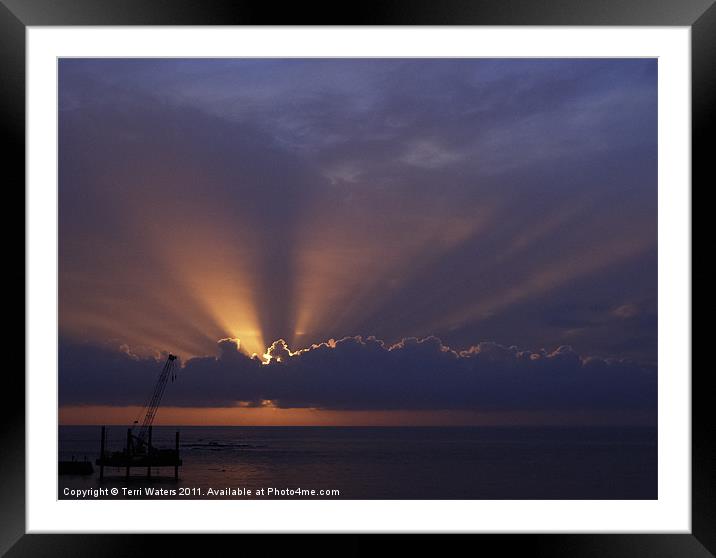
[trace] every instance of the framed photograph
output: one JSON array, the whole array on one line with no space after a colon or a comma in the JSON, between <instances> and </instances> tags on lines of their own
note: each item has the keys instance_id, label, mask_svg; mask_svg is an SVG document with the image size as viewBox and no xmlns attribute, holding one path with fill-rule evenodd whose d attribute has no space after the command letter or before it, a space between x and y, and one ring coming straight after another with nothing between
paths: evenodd
<instances>
[{"instance_id":1,"label":"framed photograph","mask_svg":"<svg viewBox=\"0 0 716 558\"><path fill-rule=\"evenodd\" d=\"M361 4L350 19L327 12L281 12L230 2L2 1L3 124L11 141L7 164L26 187L26 357L24 378L8 374L0 476L3 497L1 550L11 556L205 552L208 534L341 533L344 552L364 553L373 533L471 533L495 550L554 556L710 556L716 552L714 454L705 371L691 365L691 182L707 182L708 111L716 95L716 9L709 0L664 3L468 2Z\"/></svg>"}]
</instances>

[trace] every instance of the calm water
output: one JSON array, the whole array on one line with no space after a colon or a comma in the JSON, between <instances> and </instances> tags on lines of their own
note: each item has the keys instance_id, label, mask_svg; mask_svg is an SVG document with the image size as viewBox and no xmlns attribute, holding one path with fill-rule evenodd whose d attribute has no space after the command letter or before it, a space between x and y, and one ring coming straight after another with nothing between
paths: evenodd
<instances>
[{"instance_id":1,"label":"calm water","mask_svg":"<svg viewBox=\"0 0 716 558\"><path fill-rule=\"evenodd\" d=\"M548 428L496 427L416 428L268 427L154 427L153 440L156 447L174 447L174 432L180 429L182 466L179 481L172 480L173 468L155 469L152 474L165 476L148 481L138 476L147 470L137 469L130 480L123 479L124 469L105 468L105 481L99 482L97 466L94 475L87 477L61 475L59 479L59 498L65 498L64 489L120 488L125 487L138 488L143 497L145 488L192 489L194 498L207 496L208 489L252 489L252 497L261 489L340 490L340 499L657 499L657 457L656 428ZM66 426L59 429L60 460L95 460L99 453L100 426ZM108 427L108 449L121 450L126 434L126 427Z\"/></svg>"}]
</instances>

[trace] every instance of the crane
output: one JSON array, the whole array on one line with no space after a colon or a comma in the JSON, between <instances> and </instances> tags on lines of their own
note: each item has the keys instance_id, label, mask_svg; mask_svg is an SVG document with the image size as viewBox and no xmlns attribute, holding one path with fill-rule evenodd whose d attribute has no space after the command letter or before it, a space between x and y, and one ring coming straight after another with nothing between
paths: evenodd
<instances>
[{"instance_id":1,"label":"crane","mask_svg":"<svg viewBox=\"0 0 716 558\"><path fill-rule=\"evenodd\" d=\"M176 374L175 365L177 357L173 354L169 354L164 364L154 388L152 395L146 407L146 411L144 418L137 435L133 435L134 453L143 453L146 448L146 436L153 422L167 384L171 378L172 383L176 378ZM135 420L135 425L139 422Z\"/></svg>"}]
</instances>

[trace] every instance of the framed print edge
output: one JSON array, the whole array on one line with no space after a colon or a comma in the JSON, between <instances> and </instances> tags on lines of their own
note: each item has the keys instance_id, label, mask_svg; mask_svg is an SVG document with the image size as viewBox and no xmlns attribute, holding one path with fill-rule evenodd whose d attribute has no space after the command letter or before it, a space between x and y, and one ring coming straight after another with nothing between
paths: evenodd
<instances>
[{"instance_id":1,"label":"framed print edge","mask_svg":"<svg viewBox=\"0 0 716 558\"><path fill-rule=\"evenodd\" d=\"M713 71L716 61L716 6L709 1L659 3L658 11L648 1L606 2L592 13L579 11L586 6L572 2L455 2L429 9L427 3L390 2L378 8L366 4L356 19L369 24L461 24L522 25L526 24L601 25L692 25L692 182L713 182L706 142L710 129L712 99L716 98ZM240 12L232 2L180 3L186 10L159 2L133 3L131 10L110 1L47 2L11 0L0 6L0 53L3 77L3 130L11 140L7 154L14 182L24 183L25 25L124 25L235 24L250 25L274 22L269 10ZM715 444L708 427L711 417L707 371L692 372L692 534L688 535L596 535L482 535L480 546L540 555L675 556L709 556L716 552L716 505ZM185 552L207 550L204 535L188 535L178 538L167 535L25 535L25 392L23 380L7 373L4 388L8 402L3 408L2 445L0 476L3 504L0 514L0 555L9 549L8 556L67 555L143 555L157 548ZM326 546L327 550L342 548L346 554L367 551L383 541L375 536L349 536ZM278 19L297 24L319 21L335 23L326 13L316 14L303 10L301 16L284 13ZM300 544L294 536L286 536L271 546L280 551ZM432 537L419 543L426 550L444 550L444 543Z\"/></svg>"},{"instance_id":2,"label":"framed print edge","mask_svg":"<svg viewBox=\"0 0 716 558\"><path fill-rule=\"evenodd\" d=\"M573 0L451 0L437 5L429 0L391 0L364 2L352 6L350 11L328 5L314 8L290 4L277 11L273 6L250 1L234 2L227 0L174 0L170 3L158 1L127 0L120 2L105 0L2 0L26 26L121 25L409 25L497 25L504 26L534 25L542 26L565 25L609 26L689 26L712 4L712 0L694 0L654 2L650 0L602 0L598 2L577 2Z\"/></svg>"},{"instance_id":3,"label":"framed print edge","mask_svg":"<svg viewBox=\"0 0 716 558\"><path fill-rule=\"evenodd\" d=\"M716 439L713 432L713 379L710 369L692 366L692 532L712 553L716 554ZM705 186L714 182L713 152L708 146L713 139L714 103L716 96L716 4L713 4L692 26L692 207L694 184ZM692 277L693 273L693 244L692 240ZM693 235L693 213L692 209L692 239Z\"/></svg>"},{"instance_id":4,"label":"framed print edge","mask_svg":"<svg viewBox=\"0 0 716 558\"><path fill-rule=\"evenodd\" d=\"M25 181L24 153L25 123L25 26L6 6L0 3L0 66L2 74L2 87L0 91L3 136L6 140L3 159L6 163L6 190L8 207L13 206L13 212L22 213L24 223L25 213L24 185ZM21 366L25 368L23 349L22 357L15 359L22 362L5 363L11 373L6 374L3 380L4 401L0 411L0 530L0 554L5 552L25 532L25 375L13 372ZM25 279L25 249L23 243L22 254L23 262L22 273L23 281L22 292L26 292ZM10 233L9 220L4 228L7 235L16 234L17 229ZM23 340L25 331L25 320L23 319ZM14 283L20 283L19 277Z\"/></svg>"}]
</instances>

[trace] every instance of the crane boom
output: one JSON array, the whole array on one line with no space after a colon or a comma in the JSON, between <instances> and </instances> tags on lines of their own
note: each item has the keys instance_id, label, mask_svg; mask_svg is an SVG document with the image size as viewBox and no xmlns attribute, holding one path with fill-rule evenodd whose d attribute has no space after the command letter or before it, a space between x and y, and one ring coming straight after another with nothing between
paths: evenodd
<instances>
[{"instance_id":1,"label":"crane boom","mask_svg":"<svg viewBox=\"0 0 716 558\"><path fill-rule=\"evenodd\" d=\"M176 374L174 368L177 357L173 354L169 354L160 374L156 384L151 398L146 408L146 413L139 431L136 437L137 442L140 446L144 444L147 433L155 417L169 378L174 379Z\"/></svg>"}]
</instances>

